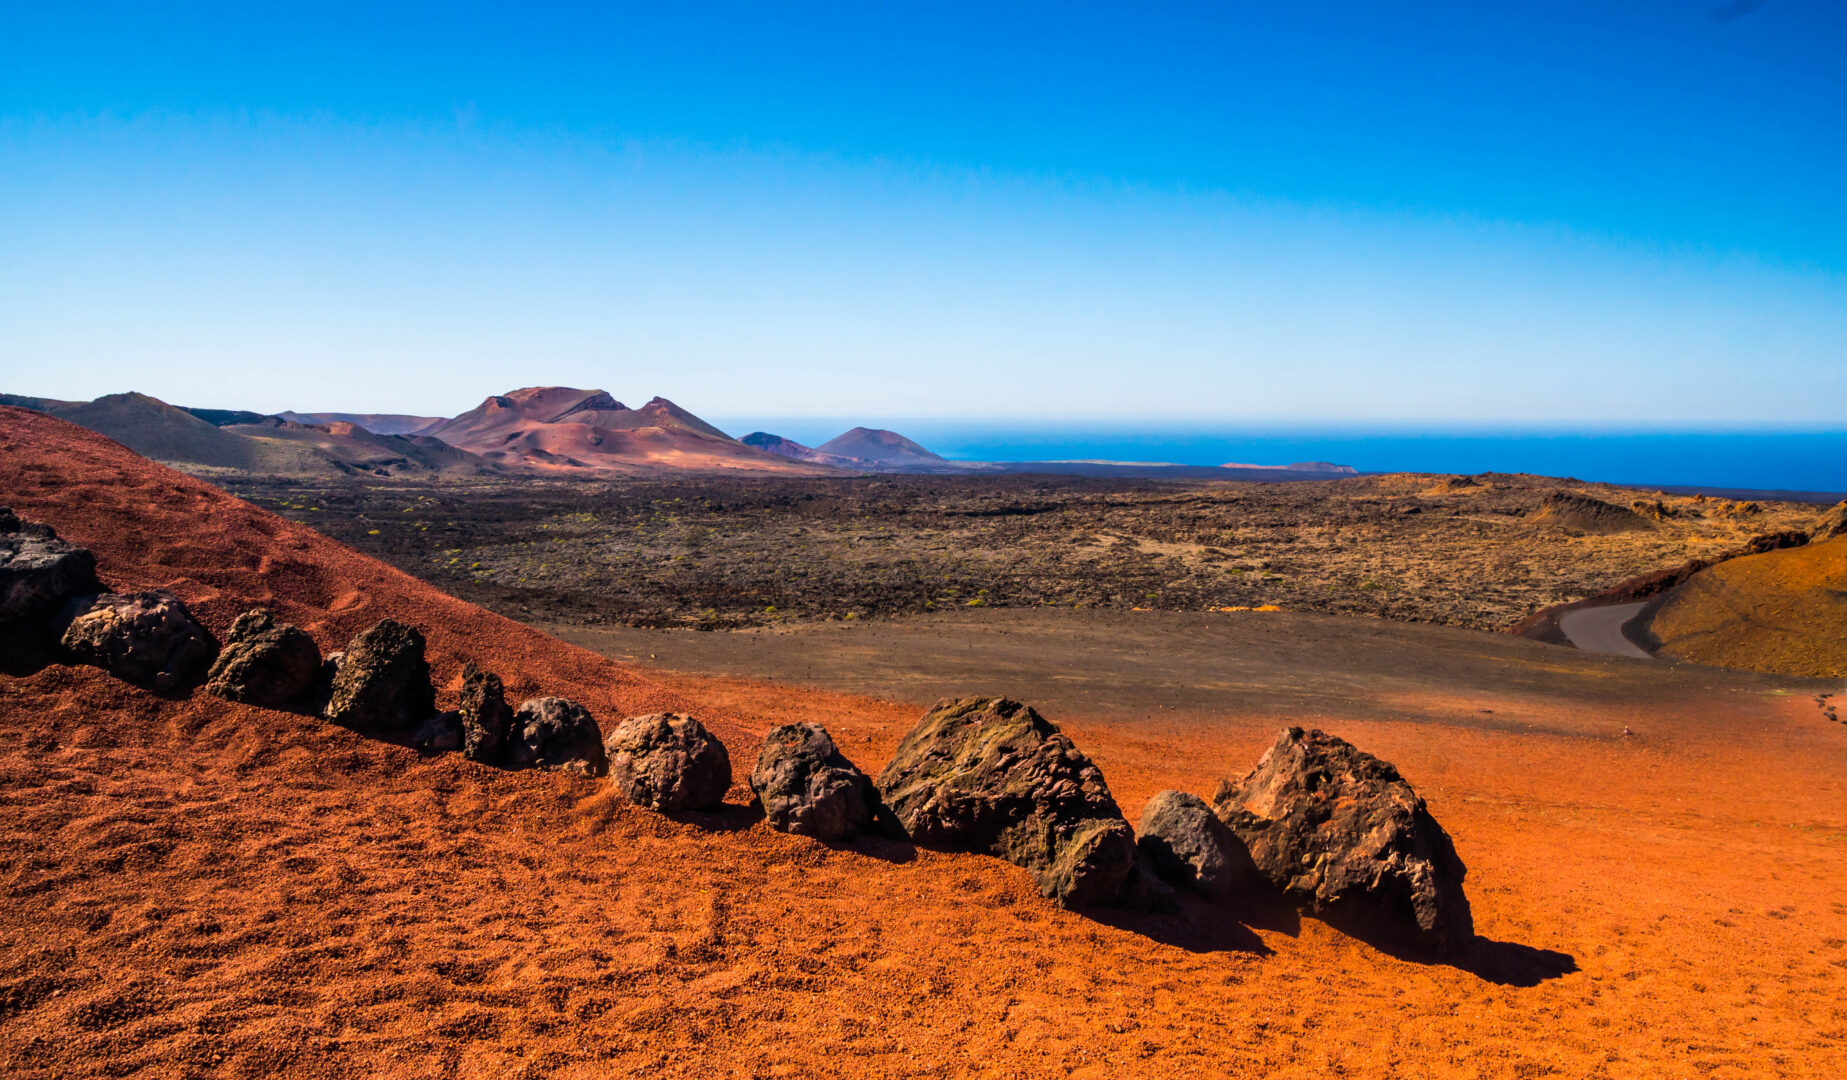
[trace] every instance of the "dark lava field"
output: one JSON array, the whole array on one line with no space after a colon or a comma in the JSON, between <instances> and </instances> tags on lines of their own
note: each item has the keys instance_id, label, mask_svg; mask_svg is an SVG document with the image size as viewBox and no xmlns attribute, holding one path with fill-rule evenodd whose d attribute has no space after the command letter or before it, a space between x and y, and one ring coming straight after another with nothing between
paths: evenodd
<instances>
[{"instance_id":1,"label":"dark lava field","mask_svg":"<svg viewBox=\"0 0 1847 1080\"><path fill-rule=\"evenodd\" d=\"M1500 629L1538 607L1594 594L1626 577L1724 551L1762 533L1809 526L1815 506L1662 495L1546 478L1498 475L1473 477L1395 475L1296 483L1180 482L1038 476L800 478L724 477L598 482L466 482L309 485L256 481L228 484L234 491L455 594L525 621L725 629L801 620L867 618L953 609L1063 607L1196 611L1270 607Z\"/></svg>"}]
</instances>

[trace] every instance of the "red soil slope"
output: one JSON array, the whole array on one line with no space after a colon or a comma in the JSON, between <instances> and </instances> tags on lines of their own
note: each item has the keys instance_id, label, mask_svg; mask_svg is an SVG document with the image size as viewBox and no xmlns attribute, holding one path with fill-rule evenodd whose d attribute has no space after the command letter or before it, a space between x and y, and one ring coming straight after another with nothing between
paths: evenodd
<instances>
[{"instance_id":1,"label":"red soil slope","mask_svg":"<svg viewBox=\"0 0 1847 1080\"><path fill-rule=\"evenodd\" d=\"M841 850L773 833L742 808L683 822L627 807L588 779L491 769L366 739L314 719L206 699L162 700L83 668L0 680L0 1073L10 1077L1195 1076L1839 1076L1847 1066L1847 923L1842 733L1803 699L1752 692L1604 705L1595 695L1455 694L1367 702L1367 717L1309 717L1398 762L1452 832L1465 859L1482 942L1455 967L1394 958L1312 922L1261 909L1091 919L1054 908L1007 864L869 840ZM847 754L876 770L915 716L914 707L732 680L684 680L685 697L586 653L444 596L324 539L54 419L0 408L0 500L94 548L113 585L174 587L219 631L251 603L268 602L332 647L383 613L426 627L446 702L464 657L487 661L520 694L565 693L604 716L688 701L729 742L741 776L766 725L798 718L827 722ZM1097 758L1131 815L1159 787L1200 789L1254 759L1280 722L1228 703L1210 714L1056 718ZM1492 706L1496 728L1452 724Z\"/></svg>"},{"instance_id":2,"label":"red soil slope","mask_svg":"<svg viewBox=\"0 0 1847 1080\"><path fill-rule=\"evenodd\" d=\"M1726 561L1694 574L1670 593L1652 615L1647 626L1664 654L1708 665L1834 678L1847 675L1847 537L1836 537L1797 547Z\"/></svg>"}]
</instances>

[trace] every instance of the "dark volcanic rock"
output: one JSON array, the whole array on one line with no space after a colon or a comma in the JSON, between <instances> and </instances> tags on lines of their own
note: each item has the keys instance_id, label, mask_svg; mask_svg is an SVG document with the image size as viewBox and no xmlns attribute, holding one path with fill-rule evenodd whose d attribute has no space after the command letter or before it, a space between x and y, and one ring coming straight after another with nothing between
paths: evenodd
<instances>
[{"instance_id":1,"label":"dark volcanic rock","mask_svg":"<svg viewBox=\"0 0 1847 1080\"><path fill-rule=\"evenodd\" d=\"M8 509L0 506L0 623L40 618L53 614L70 597L101 592L95 576L95 559L89 550L58 539L50 526L23 522Z\"/></svg>"},{"instance_id":2,"label":"dark volcanic rock","mask_svg":"<svg viewBox=\"0 0 1847 1080\"><path fill-rule=\"evenodd\" d=\"M124 595L102 594L81 611L64 632L62 645L75 659L96 665L129 682L162 692L178 690L198 671L212 662L219 645L176 596L161 589Z\"/></svg>"},{"instance_id":3,"label":"dark volcanic rock","mask_svg":"<svg viewBox=\"0 0 1847 1080\"><path fill-rule=\"evenodd\" d=\"M355 636L342 655L332 679L331 695L323 713L329 719L361 730L400 731L416 728L434 713L434 695L422 634L416 629L387 618Z\"/></svg>"},{"instance_id":4,"label":"dark volcanic rock","mask_svg":"<svg viewBox=\"0 0 1847 1080\"><path fill-rule=\"evenodd\" d=\"M279 707L311 698L322 671L322 657L312 637L296 626L277 623L270 611L256 610L240 615L229 632L228 639L210 671L204 689L214 695L259 706Z\"/></svg>"},{"instance_id":5,"label":"dark volcanic rock","mask_svg":"<svg viewBox=\"0 0 1847 1080\"><path fill-rule=\"evenodd\" d=\"M832 842L848 840L869 828L875 815L876 796L870 780L842 755L821 724L799 723L775 727L767 735L749 780L771 826L779 830Z\"/></svg>"},{"instance_id":6,"label":"dark volcanic rock","mask_svg":"<svg viewBox=\"0 0 1847 1080\"><path fill-rule=\"evenodd\" d=\"M422 752L440 753L462 749L464 732L462 716L456 711L444 711L433 715L420 726L413 738L413 745Z\"/></svg>"},{"instance_id":7,"label":"dark volcanic rock","mask_svg":"<svg viewBox=\"0 0 1847 1080\"><path fill-rule=\"evenodd\" d=\"M463 737L463 753L468 759L490 764L499 763L505 754L514 714L506 702L502 682L497 675L483 670L470 660L465 666L459 708Z\"/></svg>"},{"instance_id":8,"label":"dark volcanic rock","mask_svg":"<svg viewBox=\"0 0 1847 1080\"><path fill-rule=\"evenodd\" d=\"M727 748L694 718L666 712L624 720L610 734L605 744L611 783L632 802L664 812L713 809L720 805L733 777Z\"/></svg>"},{"instance_id":9,"label":"dark volcanic rock","mask_svg":"<svg viewBox=\"0 0 1847 1080\"><path fill-rule=\"evenodd\" d=\"M1201 798L1189 793L1171 790L1158 793L1146 805L1136 829L1139 851L1164 878L1216 897L1229 893L1241 873L1249 870L1249 856L1242 843Z\"/></svg>"},{"instance_id":10,"label":"dark volcanic rock","mask_svg":"<svg viewBox=\"0 0 1847 1080\"><path fill-rule=\"evenodd\" d=\"M597 722L583 706L566 698L546 697L524 701L513 717L507 754L508 763L515 766L548 769L566 769L596 776L603 774L606 764L601 733Z\"/></svg>"},{"instance_id":11,"label":"dark volcanic rock","mask_svg":"<svg viewBox=\"0 0 1847 1080\"><path fill-rule=\"evenodd\" d=\"M1466 871L1450 839L1393 766L1319 730L1285 729L1250 774L1237 783L1223 782L1214 800L1214 811L1244 843L1258 872L1285 895L1334 921L1421 946L1450 950L1473 939L1472 913L1461 885Z\"/></svg>"},{"instance_id":12,"label":"dark volcanic rock","mask_svg":"<svg viewBox=\"0 0 1847 1080\"><path fill-rule=\"evenodd\" d=\"M1009 699L972 697L939 701L907 735L877 781L886 805L909 837L920 844L997 854L1029 870L1044 894L1072 907L1115 902L1134 862L1135 841L1099 770L1056 728L1027 706Z\"/></svg>"}]
</instances>

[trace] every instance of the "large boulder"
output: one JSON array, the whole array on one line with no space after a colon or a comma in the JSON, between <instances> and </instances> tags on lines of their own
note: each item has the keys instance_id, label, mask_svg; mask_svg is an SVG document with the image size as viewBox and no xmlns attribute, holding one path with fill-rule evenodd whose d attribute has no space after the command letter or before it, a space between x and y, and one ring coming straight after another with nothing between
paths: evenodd
<instances>
[{"instance_id":1,"label":"large boulder","mask_svg":"<svg viewBox=\"0 0 1847 1080\"><path fill-rule=\"evenodd\" d=\"M847 841L870 827L874 819L877 796L869 779L840 753L825 728L812 722L778 726L767 733L749 782L772 828L831 842Z\"/></svg>"},{"instance_id":2,"label":"large boulder","mask_svg":"<svg viewBox=\"0 0 1847 1080\"><path fill-rule=\"evenodd\" d=\"M666 713L630 718L617 725L605 742L611 784L633 803L668 813L690 810L709 810L720 806L733 778L727 748L696 719L678 714Z\"/></svg>"},{"instance_id":3,"label":"large boulder","mask_svg":"<svg viewBox=\"0 0 1847 1080\"><path fill-rule=\"evenodd\" d=\"M465 665L459 707L464 757L491 765L499 763L505 755L514 714L507 704L501 678L470 661Z\"/></svg>"},{"instance_id":4,"label":"large boulder","mask_svg":"<svg viewBox=\"0 0 1847 1080\"><path fill-rule=\"evenodd\" d=\"M296 626L278 623L270 612L258 609L239 616L229 632L226 642L209 672L204 689L214 695L236 701L273 708L303 701L313 696L322 671L322 657L312 637Z\"/></svg>"},{"instance_id":5,"label":"large boulder","mask_svg":"<svg viewBox=\"0 0 1847 1080\"><path fill-rule=\"evenodd\" d=\"M1200 797L1183 791L1162 791L1149 800L1136 827L1138 848L1145 859L1162 877L1212 896L1223 896L1229 893L1249 866L1249 856L1242 843Z\"/></svg>"},{"instance_id":6,"label":"large boulder","mask_svg":"<svg viewBox=\"0 0 1847 1080\"><path fill-rule=\"evenodd\" d=\"M37 619L51 615L71 598L101 592L95 576L95 558L89 550L59 539L49 526L21 521L11 510L0 506L0 623Z\"/></svg>"},{"instance_id":7,"label":"large boulder","mask_svg":"<svg viewBox=\"0 0 1847 1080\"><path fill-rule=\"evenodd\" d=\"M416 729L435 712L434 695L423 635L414 628L386 618L354 637L338 661L324 715L330 720L358 729L373 731L400 731Z\"/></svg>"},{"instance_id":8,"label":"large boulder","mask_svg":"<svg viewBox=\"0 0 1847 1080\"><path fill-rule=\"evenodd\" d=\"M1287 897L1335 922L1412 945L1448 951L1473 938L1472 914L1461 885L1466 871L1449 837L1429 813L1425 803L1391 765L1321 731L1285 728L1251 773L1236 783L1223 782L1213 801L1215 813L1245 845L1257 871Z\"/></svg>"},{"instance_id":9,"label":"large boulder","mask_svg":"<svg viewBox=\"0 0 1847 1080\"><path fill-rule=\"evenodd\" d=\"M219 644L176 596L161 589L128 594L101 594L78 613L63 633L62 646L74 659L96 665L126 681L163 693L180 689L215 658Z\"/></svg>"},{"instance_id":10,"label":"large boulder","mask_svg":"<svg viewBox=\"0 0 1847 1080\"><path fill-rule=\"evenodd\" d=\"M597 722L583 706L566 698L546 697L526 701L519 707L512 720L507 760L512 766L573 771L595 776L604 774L606 763L601 733Z\"/></svg>"},{"instance_id":11,"label":"large boulder","mask_svg":"<svg viewBox=\"0 0 1847 1080\"><path fill-rule=\"evenodd\" d=\"M1043 893L1073 907L1115 903L1135 861L1134 838L1098 769L1055 727L1029 707L1010 699L972 697L939 701L907 735L877 781L884 803L907 835L919 844L1000 855L1030 871Z\"/></svg>"}]
</instances>

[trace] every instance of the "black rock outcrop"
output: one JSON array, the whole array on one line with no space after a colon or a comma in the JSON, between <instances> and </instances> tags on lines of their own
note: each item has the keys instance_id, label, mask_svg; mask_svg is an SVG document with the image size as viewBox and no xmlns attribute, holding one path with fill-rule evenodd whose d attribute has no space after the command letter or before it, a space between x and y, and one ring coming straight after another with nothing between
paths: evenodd
<instances>
[{"instance_id":1,"label":"black rock outcrop","mask_svg":"<svg viewBox=\"0 0 1847 1080\"><path fill-rule=\"evenodd\" d=\"M1258 872L1286 896L1335 923L1417 946L1449 951L1473 938L1472 914L1462 886L1466 870L1448 835L1428 812L1425 803L1391 765L1321 731L1290 727L1283 731L1252 772L1238 782L1223 782L1213 802L1215 813L1245 845Z\"/></svg>"},{"instance_id":2,"label":"black rock outcrop","mask_svg":"<svg viewBox=\"0 0 1847 1080\"><path fill-rule=\"evenodd\" d=\"M435 712L434 696L423 636L417 629L386 618L354 637L338 661L324 715L330 720L358 729L373 731L400 731L416 729Z\"/></svg>"},{"instance_id":3,"label":"black rock outcrop","mask_svg":"<svg viewBox=\"0 0 1847 1080\"><path fill-rule=\"evenodd\" d=\"M162 589L129 594L101 594L71 620L62 637L63 648L73 659L95 665L126 681L163 693L181 689L216 657L219 644L175 595Z\"/></svg>"},{"instance_id":4,"label":"black rock outcrop","mask_svg":"<svg viewBox=\"0 0 1847 1080\"><path fill-rule=\"evenodd\" d=\"M88 549L60 540L49 526L21 521L11 510L0 506L0 624L52 616L69 598L101 592L95 576L95 558Z\"/></svg>"},{"instance_id":5,"label":"black rock outcrop","mask_svg":"<svg viewBox=\"0 0 1847 1080\"><path fill-rule=\"evenodd\" d=\"M1135 841L1100 772L1060 731L1029 707L1011 699L972 697L939 701L907 735L877 781L884 802L905 834L919 844L999 855L1030 871L1043 893L1073 907L1115 903L1135 861Z\"/></svg>"},{"instance_id":6,"label":"black rock outcrop","mask_svg":"<svg viewBox=\"0 0 1847 1080\"><path fill-rule=\"evenodd\" d=\"M505 755L514 714L506 702L503 685L499 677L470 661L465 665L459 707L463 742L462 751L469 759L489 764L498 764Z\"/></svg>"},{"instance_id":7,"label":"black rock outcrop","mask_svg":"<svg viewBox=\"0 0 1847 1080\"><path fill-rule=\"evenodd\" d=\"M749 782L772 828L835 843L848 840L868 829L874 820L877 797L870 780L840 753L825 728L812 722L778 726L767 733Z\"/></svg>"},{"instance_id":8,"label":"black rock outcrop","mask_svg":"<svg viewBox=\"0 0 1847 1080\"><path fill-rule=\"evenodd\" d=\"M611 784L632 802L664 812L713 809L721 804L733 777L727 748L696 719L679 714L663 713L626 719L610 733L605 743Z\"/></svg>"},{"instance_id":9,"label":"black rock outcrop","mask_svg":"<svg viewBox=\"0 0 1847 1080\"><path fill-rule=\"evenodd\" d=\"M1230 892L1250 866L1249 856L1242 843L1199 796L1171 790L1158 793L1147 803L1136 828L1138 848L1146 860L1163 878L1213 896L1223 896Z\"/></svg>"},{"instance_id":10,"label":"black rock outcrop","mask_svg":"<svg viewBox=\"0 0 1847 1080\"><path fill-rule=\"evenodd\" d=\"M558 697L546 697L525 701L514 714L505 761L515 767L574 771L593 776L601 776L607 767L600 728L588 710L574 701Z\"/></svg>"},{"instance_id":11,"label":"black rock outcrop","mask_svg":"<svg viewBox=\"0 0 1847 1080\"><path fill-rule=\"evenodd\" d=\"M311 636L296 626L278 623L270 612L256 609L239 616L228 633L227 640L209 672L204 690L217 696L254 705L277 708L312 698L324 664L319 649Z\"/></svg>"}]
</instances>

